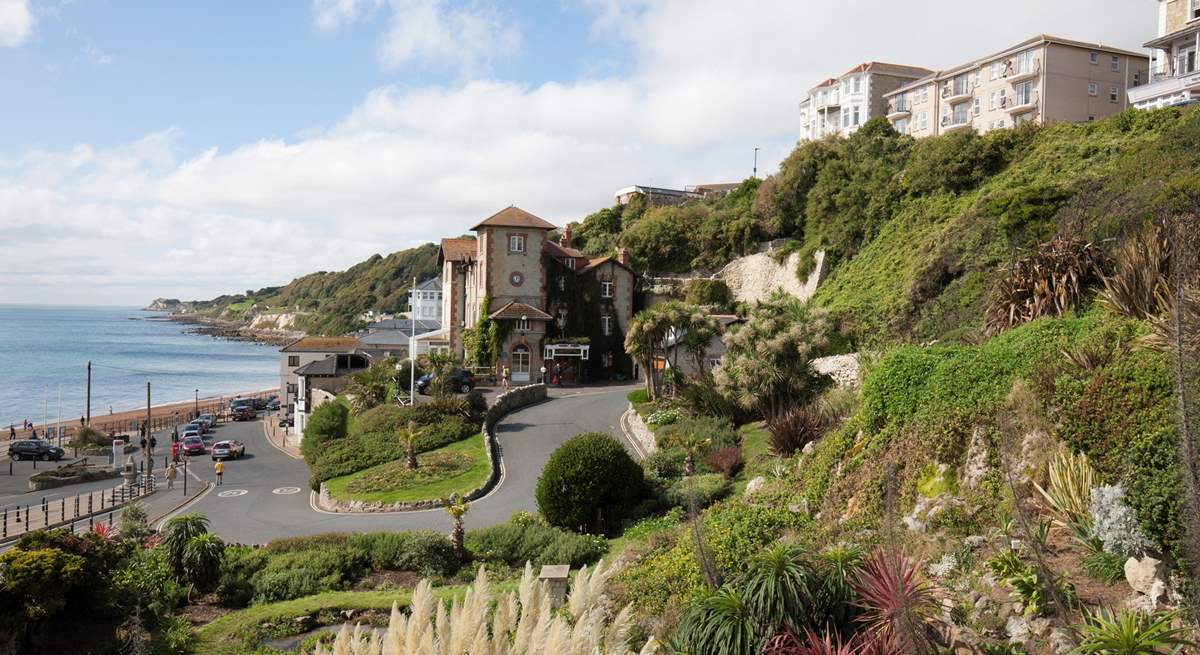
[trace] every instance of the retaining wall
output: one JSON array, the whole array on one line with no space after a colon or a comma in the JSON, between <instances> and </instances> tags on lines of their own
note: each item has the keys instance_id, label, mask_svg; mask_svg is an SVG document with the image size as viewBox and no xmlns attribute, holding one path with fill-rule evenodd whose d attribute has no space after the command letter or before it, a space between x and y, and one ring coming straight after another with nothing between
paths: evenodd
<instances>
[{"instance_id":1,"label":"retaining wall","mask_svg":"<svg viewBox=\"0 0 1200 655\"><path fill-rule=\"evenodd\" d=\"M485 414L482 430L491 466L491 473L483 485L465 494L467 500L474 501L488 494L500 482L502 467L502 453L494 432L495 425L506 415L520 408L543 401L547 398L547 388L543 383L515 388L499 396ZM430 509L442 507L442 499L391 503L335 500L328 493L326 485L322 482L318 496L318 506L325 511L338 512L392 512Z\"/></svg>"}]
</instances>

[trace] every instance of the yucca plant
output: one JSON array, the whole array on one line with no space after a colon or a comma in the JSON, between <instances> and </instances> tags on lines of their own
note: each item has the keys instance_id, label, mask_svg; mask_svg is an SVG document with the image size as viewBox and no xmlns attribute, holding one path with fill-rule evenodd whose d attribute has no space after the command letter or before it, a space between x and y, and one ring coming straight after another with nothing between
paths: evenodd
<instances>
[{"instance_id":1,"label":"yucca plant","mask_svg":"<svg viewBox=\"0 0 1200 655\"><path fill-rule=\"evenodd\" d=\"M985 313L985 327L992 335L1043 316L1060 316L1075 307L1088 288L1099 284L1108 267L1107 259L1102 251L1093 244L1073 239L1057 238L1038 246L1031 252L1014 262L1005 276L1001 278L992 292Z\"/></svg>"},{"instance_id":2,"label":"yucca plant","mask_svg":"<svg viewBox=\"0 0 1200 655\"><path fill-rule=\"evenodd\" d=\"M813 624L826 626L844 635L850 634L856 627L856 619L862 609L855 604L856 596L855 584L859 577L865 553L862 548L854 544L838 543L826 549L818 556L816 574L818 579L813 586Z\"/></svg>"},{"instance_id":3,"label":"yucca plant","mask_svg":"<svg viewBox=\"0 0 1200 655\"><path fill-rule=\"evenodd\" d=\"M739 591L728 585L692 601L678 629L681 644L688 655L755 655L763 641L753 611Z\"/></svg>"},{"instance_id":4,"label":"yucca plant","mask_svg":"<svg viewBox=\"0 0 1200 655\"><path fill-rule=\"evenodd\" d=\"M793 546L779 544L766 549L757 556L749 572L741 582L742 594L747 604L759 623L761 631L769 634L781 626L798 628L796 621L811 615L813 575L800 550Z\"/></svg>"},{"instance_id":5,"label":"yucca plant","mask_svg":"<svg viewBox=\"0 0 1200 655\"><path fill-rule=\"evenodd\" d=\"M1167 231L1162 224L1156 223L1148 229L1122 243L1116 254L1112 274L1103 277L1104 290L1098 295L1101 304L1115 313L1137 319L1146 319L1160 314L1170 306L1170 293L1169 278L1172 250Z\"/></svg>"},{"instance_id":6,"label":"yucca plant","mask_svg":"<svg viewBox=\"0 0 1200 655\"><path fill-rule=\"evenodd\" d=\"M864 611L857 619L882 652L918 655L935 652L939 641L936 628L939 605L936 590L922 575L923 563L907 559L901 552L878 549L866 560L855 586L859 605Z\"/></svg>"},{"instance_id":7,"label":"yucca plant","mask_svg":"<svg viewBox=\"0 0 1200 655\"><path fill-rule=\"evenodd\" d=\"M1187 630L1172 626L1180 616L1180 612L1156 612L1148 614L1124 610L1114 613L1104 607L1092 612L1086 613L1082 624L1076 627L1081 639L1073 652L1077 655L1163 655L1183 652L1187 648L1191 648L1196 645L1187 638Z\"/></svg>"},{"instance_id":8,"label":"yucca plant","mask_svg":"<svg viewBox=\"0 0 1200 655\"><path fill-rule=\"evenodd\" d=\"M387 631L382 634L356 626L344 625L331 645L317 647L316 655L424 655L438 653L470 653L474 655L631 655L626 642L631 624L630 608L624 608L608 621L606 610L600 604L601 591L608 574L600 562L590 574L585 569L577 577L575 586L584 585L586 592L573 591L568 609L551 610L548 586L537 580L529 563L516 591L495 598L485 569L481 567L474 582L463 597L454 599L449 606L435 599L429 580L422 580L413 591L409 614L402 613L394 604ZM660 653L658 642L651 638L640 651L641 655Z\"/></svg>"},{"instance_id":9,"label":"yucca plant","mask_svg":"<svg viewBox=\"0 0 1200 655\"><path fill-rule=\"evenodd\" d=\"M1049 488L1044 488L1035 482L1034 486L1041 496L1056 526L1069 530L1073 524L1088 520L1092 488L1099 484L1099 477L1091 465L1086 455L1082 453L1074 454L1063 450L1048 466Z\"/></svg>"}]
</instances>

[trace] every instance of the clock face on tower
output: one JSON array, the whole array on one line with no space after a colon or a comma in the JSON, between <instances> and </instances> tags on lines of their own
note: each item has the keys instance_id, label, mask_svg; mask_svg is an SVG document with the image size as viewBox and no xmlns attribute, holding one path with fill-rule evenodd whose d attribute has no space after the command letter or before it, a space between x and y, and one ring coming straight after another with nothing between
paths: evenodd
<instances>
[{"instance_id":1,"label":"clock face on tower","mask_svg":"<svg viewBox=\"0 0 1200 655\"><path fill-rule=\"evenodd\" d=\"M510 276L510 281L512 285L518 287L522 285L523 281L523 277L522 273L518 272L513 272Z\"/></svg>"}]
</instances>

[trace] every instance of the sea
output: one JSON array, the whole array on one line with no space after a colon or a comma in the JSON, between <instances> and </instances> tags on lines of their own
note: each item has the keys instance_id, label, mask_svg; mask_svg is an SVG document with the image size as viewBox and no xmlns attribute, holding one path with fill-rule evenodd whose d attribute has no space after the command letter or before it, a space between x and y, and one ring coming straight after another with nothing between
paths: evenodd
<instances>
[{"instance_id":1,"label":"sea","mask_svg":"<svg viewBox=\"0 0 1200 655\"><path fill-rule=\"evenodd\" d=\"M76 422L85 413L86 369L89 360L92 366L92 416L146 407L146 382L151 383L151 403L156 405L193 399L198 389L200 399L273 388L279 386L279 356L277 347L189 333L186 325L167 320L164 314L125 307L78 307L11 305L0 304L0 426L20 425L24 418L41 425L46 418L52 425L61 414L63 421Z\"/></svg>"}]
</instances>

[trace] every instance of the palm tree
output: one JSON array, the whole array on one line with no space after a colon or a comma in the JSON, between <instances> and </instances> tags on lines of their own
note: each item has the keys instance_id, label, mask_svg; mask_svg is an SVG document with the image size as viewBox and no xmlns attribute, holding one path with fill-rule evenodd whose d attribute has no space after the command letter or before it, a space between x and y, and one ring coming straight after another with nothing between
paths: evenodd
<instances>
[{"instance_id":1,"label":"palm tree","mask_svg":"<svg viewBox=\"0 0 1200 655\"><path fill-rule=\"evenodd\" d=\"M170 519L163 530L161 545L165 548L168 562L177 580L182 581L186 579L186 570L184 564L184 552L189 541L196 536L207 534L209 522L203 514L197 513L189 513Z\"/></svg>"},{"instance_id":2,"label":"palm tree","mask_svg":"<svg viewBox=\"0 0 1200 655\"><path fill-rule=\"evenodd\" d=\"M452 521L452 528L450 537L455 555L461 559L465 559L466 553L464 542L465 532L463 522L463 517L469 510L469 502L457 493L453 493L447 498L443 498L443 504Z\"/></svg>"},{"instance_id":3,"label":"palm tree","mask_svg":"<svg viewBox=\"0 0 1200 655\"><path fill-rule=\"evenodd\" d=\"M184 547L182 563L186 577L191 586L200 591L204 592L212 589L220 576L221 564L224 554L225 544L219 536L209 533L203 533L195 536L188 540Z\"/></svg>"},{"instance_id":4,"label":"palm tree","mask_svg":"<svg viewBox=\"0 0 1200 655\"><path fill-rule=\"evenodd\" d=\"M417 429L417 424L411 420L407 424L407 429L401 432L400 438L406 449L407 456L406 465L406 469L411 470L417 469L418 465L416 447L419 440L423 433L423 431Z\"/></svg>"},{"instance_id":5,"label":"palm tree","mask_svg":"<svg viewBox=\"0 0 1200 655\"><path fill-rule=\"evenodd\" d=\"M670 438L670 443L683 449L685 453L684 468L684 477L691 477L694 473L694 464L696 456L704 452L711 443L711 439L707 438L701 438L692 432L674 432Z\"/></svg>"}]
</instances>

